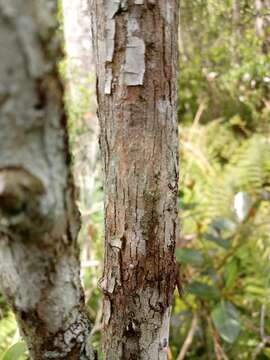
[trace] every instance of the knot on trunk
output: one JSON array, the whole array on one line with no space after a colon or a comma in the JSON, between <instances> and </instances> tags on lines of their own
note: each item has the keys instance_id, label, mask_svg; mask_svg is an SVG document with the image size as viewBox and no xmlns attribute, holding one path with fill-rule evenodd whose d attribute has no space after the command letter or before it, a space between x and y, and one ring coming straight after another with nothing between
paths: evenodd
<instances>
[{"instance_id":1,"label":"knot on trunk","mask_svg":"<svg viewBox=\"0 0 270 360\"><path fill-rule=\"evenodd\" d=\"M44 209L43 203L46 192L42 181L25 169L21 167L5 167L0 169L0 232L5 233L10 236L15 235L28 235L44 231L44 226L48 224L48 214Z\"/></svg>"}]
</instances>

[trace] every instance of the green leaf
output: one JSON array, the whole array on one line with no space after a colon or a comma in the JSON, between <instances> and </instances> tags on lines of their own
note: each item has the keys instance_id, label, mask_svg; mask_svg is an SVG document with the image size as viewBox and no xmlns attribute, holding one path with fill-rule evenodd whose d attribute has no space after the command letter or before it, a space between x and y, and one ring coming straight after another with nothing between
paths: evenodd
<instances>
[{"instance_id":1,"label":"green leaf","mask_svg":"<svg viewBox=\"0 0 270 360\"><path fill-rule=\"evenodd\" d=\"M3 354L1 360L20 360L22 357L26 352L26 346L24 342L18 342L14 344Z\"/></svg>"},{"instance_id":2,"label":"green leaf","mask_svg":"<svg viewBox=\"0 0 270 360\"><path fill-rule=\"evenodd\" d=\"M176 252L176 258L177 260L180 264L187 263L191 264L195 266L200 266L204 263L204 259L202 255L199 251L185 248L181 249L177 249Z\"/></svg>"},{"instance_id":3,"label":"green leaf","mask_svg":"<svg viewBox=\"0 0 270 360\"><path fill-rule=\"evenodd\" d=\"M211 317L212 315L213 322L218 332L223 340L231 344L235 342L239 335L241 326L239 316L234 306L229 302L221 302L212 312Z\"/></svg>"},{"instance_id":4,"label":"green leaf","mask_svg":"<svg viewBox=\"0 0 270 360\"><path fill-rule=\"evenodd\" d=\"M222 238L209 233L205 233L202 235L204 239L215 243L216 244L225 249L229 249L230 245L230 241L228 239L224 239Z\"/></svg>"},{"instance_id":5,"label":"green leaf","mask_svg":"<svg viewBox=\"0 0 270 360\"><path fill-rule=\"evenodd\" d=\"M255 295L259 295L265 297L268 295L268 290L264 287L257 286L253 285L249 285L244 288L244 290L247 294L248 293Z\"/></svg>"},{"instance_id":6,"label":"green leaf","mask_svg":"<svg viewBox=\"0 0 270 360\"><path fill-rule=\"evenodd\" d=\"M237 261L233 260L229 262L225 269L225 286L226 290L230 290L233 286L237 277L238 273L238 268Z\"/></svg>"},{"instance_id":7,"label":"green leaf","mask_svg":"<svg viewBox=\"0 0 270 360\"><path fill-rule=\"evenodd\" d=\"M237 225L231 220L226 218L218 218L214 220L213 220L210 225L213 229L220 231L233 231L235 230Z\"/></svg>"},{"instance_id":8,"label":"green leaf","mask_svg":"<svg viewBox=\"0 0 270 360\"><path fill-rule=\"evenodd\" d=\"M197 204L195 203L188 203L181 200L179 202L179 206L181 210L192 210L196 208Z\"/></svg>"},{"instance_id":9,"label":"green leaf","mask_svg":"<svg viewBox=\"0 0 270 360\"><path fill-rule=\"evenodd\" d=\"M270 359L270 348L264 348L263 353L268 357L266 358Z\"/></svg>"},{"instance_id":10,"label":"green leaf","mask_svg":"<svg viewBox=\"0 0 270 360\"><path fill-rule=\"evenodd\" d=\"M211 285L208 285L208 284L196 281L193 282L187 285L185 289L187 293L190 293L195 295L203 299L214 299L219 297L219 292L217 288Z\"/></svg>"}]
</instances>

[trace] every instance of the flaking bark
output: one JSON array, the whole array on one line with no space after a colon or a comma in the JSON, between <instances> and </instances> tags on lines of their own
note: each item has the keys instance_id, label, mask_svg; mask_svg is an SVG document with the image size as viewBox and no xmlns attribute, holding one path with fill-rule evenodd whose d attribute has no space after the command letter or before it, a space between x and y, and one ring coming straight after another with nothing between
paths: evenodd
<instances>
[{"instance_id":1,"label":"flaking bark","mask_svg":"<svg viewBox=\"0 0 270 360\"><path fill-rule=\"evenodd\" d=\"M169 328L170 307L176 280L176 269L174 254L177 225L178 145L176 111L177 27L178 8L176 0L94 0L92 8L93 29L98 79L97 86L101 134L100 141L104 161L105 183L105 260L103 277L100 281L100 286L104 293L104 358L108 360L120 359L165 360L167 355Z\"/></svg>"},{"instance_id":2,"label":"flaking bark","mask_svg":"<svg viewBox=\"0 0 270 360\"><path fill-rule=\"evenodd\" d=\"M21 333L27 344L32 360L58 359L75 360L93 360L93 354L88 345L88 338L90 327L84 304L84 297L81 285L77 245L76 240L79 222L73 194L73 182L71 177L65 113L64 114L62 86L57 71L57 61L61 55L55 20L57 12L57 2L53 0L0 0L0 36L1 50L0 73L0 280L1 290L15 313Z\"/></svg>"}]
</instances>

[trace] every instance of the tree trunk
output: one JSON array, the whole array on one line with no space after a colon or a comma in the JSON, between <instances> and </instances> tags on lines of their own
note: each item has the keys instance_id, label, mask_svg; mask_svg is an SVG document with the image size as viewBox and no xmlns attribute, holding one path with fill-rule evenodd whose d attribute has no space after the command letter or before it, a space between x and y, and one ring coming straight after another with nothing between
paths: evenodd
<instances>
[{"instance_id":1,"label":"tree trunk","mask_svg":"<svg viewBox=\"0 0 270 360\"><path fill-rule=\"evenodd\" d=\"M239 63L239 55L238 53L239 41L241 41L242 32L241 27L241 4L240 0L232 0L232 21L233 35L231 39L232 45L232 58L235 63Z\"/></svg>"},{"instance_id":2,"label":"tree trunk","mask_svg":"<svg viewBox=\"0 0 270 360\"><path fill-rule=\"evenodd\" d=\"M105 261L103 278L99 281L104 293L104 359L120 359L165 360L167 355L170 309L171 302L176 280L176 268L174 254L177 223L178 144L176 110L177 32L178 9L176 0L93 0L93 33L95 37L95 43L98 80L97 85L101 133L100 142L104 161L105 179Z\"/></svg>"},{"instance_id":3,"label":"tree trunk","mask_svg":"<svg viewBox=\"0 0 270 360\"><path fill-rule=\"evenodd\" d=\"M64 25L65 46L67 57L66 66L68 102L69 109L71 114L76 114L76 119L71 119L74 123L74 129L78 130L73 142L74 170L76 184L80 191L79 206L82 217L83 226L80 233L80 237L83 241L84 245L82 256L83 261L88 262L91 257L91 240L87 235L86 229L93 227L89 214L95 205L93 198L97 179L99 176L99 167L98 134L99 128L96 113L95 76L94 60L91 37L91 21L88 0L62 0L62 5Z\"/></svg>"},{"instance_id":4,"label":"tree trunk","mask_svg":"<svg viewBox=\"0 0 270 360\"><path fill-rule=\"evenodd\" d=\"M1 1L0 0L0 37L1 49L0 76L0 258L0 278L1 290L15 313L23 337L27 343L31 358L35 360L53 359L86 360L93 359L93 355L87 344L90 327L84 304L84 297L80 281L80 270L76 240L79 222L73 194L73 184L70 169L66 124L66 119L64 111L62 86L57 73L57 60L61 54L55 23L56 1L18 0Z\"/></svg>"},{"instance_id":5,"label":"tree trunk","mask_svg":"<svg viewBox=\"0 0 270 360\"><path fill-rule=\"evenodd\" d=\"M241 25L241 7L240 0L233 0L232 5L232 17L234 30L236 34L236 38L237 36L239 38L241 35L240 27Z\"/></svg>"},{"instance_id":6,"label":"tree trunk","mask_svg":"<svg viewBox=\"0 0 270 360\"><path fill-rule=\"evenodd\" d=\"M268 54L270 47L270 0L255 0L256 20L255 26L258 37L262 39L262 51L264 54Z\"/></svg>"}]
</instances>

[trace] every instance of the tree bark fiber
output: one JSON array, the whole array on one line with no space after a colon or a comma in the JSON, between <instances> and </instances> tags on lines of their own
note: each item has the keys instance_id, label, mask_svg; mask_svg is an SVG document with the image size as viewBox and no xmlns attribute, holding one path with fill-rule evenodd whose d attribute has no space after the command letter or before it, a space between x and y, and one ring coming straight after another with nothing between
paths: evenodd
<instances>
[{"instance_id":1,"label":"tree bark fiber","mask_svg":"<svg viewBox=\"0 0 270 360\"><path fill-rule=\"evenodd\" d=\"M27 343L31 359L36 360L57 359L76 360L93 360L93 354L88 347L89 323L84 304L84 297L80 280L80 270L76 240L79 223L79 219L74 199L73 183L71 174L67 135L66 120L63 103L63 93L57 70L57 61L61 55L55 19L57 12L57 2L53 0L0 0L0 46L1 50L0 73L0 278L1 290L14 311L23 337Z\"/></svg>"},{"instance_id":2,"label":"tree bark fiber","mask_svg":"<svg viewBox=\"0 0 270 360\"><path fill-rule=\"evenodd\" d=\"M176 0L94 0L92 5L93 31L98 80L97 85L101 134L100 141L104 161L105 183L105 260L103 277L99 282L104 294L104 359L114 360L121 359L163 360L167 359L170 307L176 280L176 267L174 255L177 226L178 144L176 109L176 101L178 9Z\"/></svg>"}]
</instances>

